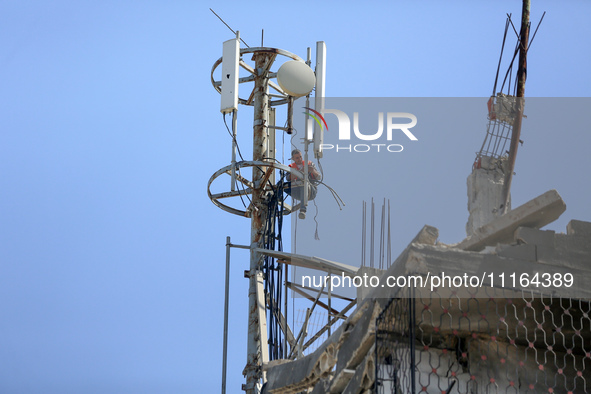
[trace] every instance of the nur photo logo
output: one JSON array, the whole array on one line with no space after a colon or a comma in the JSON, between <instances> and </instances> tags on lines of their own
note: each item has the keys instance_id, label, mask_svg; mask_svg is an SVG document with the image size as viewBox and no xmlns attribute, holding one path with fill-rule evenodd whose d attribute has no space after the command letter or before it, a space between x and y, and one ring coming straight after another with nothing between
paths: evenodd
<instances>
[{"instance_id":1,"label":"nur photo logo","mask_svg":"<svg viewBox=\"0 0 591 394\"><path fill-rule=\"evenodd\" d=\"M398 141L400 137L407 138L411 141L419 141L411 129L417 125L418 119L414 114L406 112L377 112L372 114L367 110L363 112L364 120L369 120L372 115L377 118L377 131L361 130L360 125L360 111L353 111L353 122L345 111L337 109L324 109L320 112L304 107L313 113L305 113L317 122L321 130L328 127L325 116L329 114L336 116L338 127L338 134L332 134L330 139L339 138L335 143L322 143L322 151L332 150L336 152L356 152L363 153L372 151L397 153L402 152L404 148L402 144L393 142ZM362 143L355 143L356 140Z\"/></svg>"}]
</instances>

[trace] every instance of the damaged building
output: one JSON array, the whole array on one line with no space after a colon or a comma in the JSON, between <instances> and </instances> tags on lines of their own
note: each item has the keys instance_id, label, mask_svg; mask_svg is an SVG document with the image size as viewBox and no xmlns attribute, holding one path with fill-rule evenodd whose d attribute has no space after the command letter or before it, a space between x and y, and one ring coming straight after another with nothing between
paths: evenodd
<instances>
[{"instance_id":1,"label":"damaged building","mask_svg":"<svg viewBox=\"0 0 591 394\"><path fill-rule=\"evenodd\" d=\"M409 287L393 289L388 286L359 291L356 309L338 329L313 353L293 361L279 360L270 362L265 368L267 381L263 393L541 393L582 393L591 391L591 373L588 367L591 362L591 290L587 285L591 277L591 223L574 220L570 221L564 234L539 229L560 217L566 207L558 193L552 190L492 221L456 245L437 244L438 229L426 225L389 268L381 272L381 278L408 276L476 276L484 280L476 286ZM515 284L509 273L516 273ZM504 275L504 287L500 282Z\"/></svg>"}]
</instances>

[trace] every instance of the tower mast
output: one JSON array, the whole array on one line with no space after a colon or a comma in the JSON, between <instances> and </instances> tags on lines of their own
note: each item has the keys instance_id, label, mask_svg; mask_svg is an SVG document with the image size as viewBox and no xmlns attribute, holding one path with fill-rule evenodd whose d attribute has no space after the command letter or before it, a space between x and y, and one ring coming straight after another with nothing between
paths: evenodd
<instances>
[{"instance_id":1,"label":"tower mast","mask_svg":"<svg viewBox=\"0 0 591 394\"><path fill-rule=\"evenodd\" d=\"M249 294L247 363L243 373L246 378L246 394L256 393L256 386L262 375L262 365L269 361L267 342L267 330L265 314L266 309L264 297L264 281L262 268L263 256L257 249L262 249L264 245L264 226L267 221L267 208L263 201L264 181L264 172L257 167L253 167L252 179L255 186L259 185L258 192L252 192L251 215L251 241L249 281ZM268 70L275 57L273 53L261 52L254 52L255 68L254 106L253 141L253 161L263 161L267 158L268 148L266 130L268 119L269 98L267 92L269 79Z\"/></svg>"},{"instance_id":2,"label":"tower mast","mask_svg":"<svg viewBox=\"0 0 591 394\"><path fill-rule=\"evenodd\" d=\"M513 124L511 141L508 159L508 169L505 175L503 194L503 204L502 208L504 214L508 211L511 184L512 180L520 137L524 107L524 99L525 85L527 74L527 54L529 37L530 21L530 0L523 0L521 25L519 41L519 62L518 66L516 99L517 113Z\"/></svg>"},{"instance_id":3,"label":"tower mast","mask_svg":"<svg viewBox=\"0 0 591 394\"><path fill-rule=\"evenodd\" d=\"M290 206L284 202L283 179L289 174L300 179L306 179L303 173L275 160L275 134L279 129L291 134L293 121L293 98L309 95L317 83L314 71L298 56L281 49L266 47L251 47L239 49L239 32L235 32L237 38L224 42L223 56L214 63L211 74L213 87L222 94L221 109L222 114L232 114L232 163L214 173L208 181L208 195L213 203L224 211L251 219L250 245L234 245L227 239L226 248L237 247L249 250L250 264L244 275L249 280L248 309L247 360L243 372L247 382L241 387L248 394L258 394L266 380L263 368L271 359L287 358L287 346L281 341L287 341L293 336L281 311L277 290L283 280L287 288L287 276L283 274L284 263L276 262L269 252L275 251L275 241L279 242L278 248L281 253L281 217L303 207L305 203ZM254 107L253 131L253 153L252 160L235 161L236 139L236 117L239 103ZM288 127L275 126L275 106L288 104ZM239 84L255 82L252 90L242 99L238 94ZM275 73L271 69L279 56L288 58ZM230 191L214 192L224 183L222 178L227 180L230 175ZM236 207L226 201L237 198L243 203L245 210ZM216 82L214 74L220 64L222 69L222 78ZM248 167L252 169L252 178L240 171ZM241 78L238 73L241 68L250 74ZM224 350L223 376L226 368L226 350ZM224 335L224 349L227 349L227 328ZM242 58L246 55L252 58L250 64ZM227 256L227 268L229 265L229 250ZM225 391L225 378L221 384ZM226 288L226 304L229 292ZM295 346L291 338L290 346ZM225 309L225 322L228 313Z\"/></svg>"}]
</instances>

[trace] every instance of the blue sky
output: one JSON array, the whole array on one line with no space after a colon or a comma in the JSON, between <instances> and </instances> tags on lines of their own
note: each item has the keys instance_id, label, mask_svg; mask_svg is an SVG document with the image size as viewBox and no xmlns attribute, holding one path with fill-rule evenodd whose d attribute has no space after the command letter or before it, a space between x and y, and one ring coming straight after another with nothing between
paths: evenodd
<instances>
[{"instance_id":1,"label":"blue sky","mask_svg":"<svg viewBox=\"0 0 591 394\"><path fill-rule=\"evenodd\" d=\"M0 393L191 393L214 392L220 388L225 240L228 235L237 243L248 243L250 222L219 210L207 199L206 184L211 174L230 163L230 141L219 111L219 96L209 81L212 64L221 56L222 42L234 36L209 10L210 6L252 46L259 46L263 28L265 46L281 48L302 56L321 39L327 44L327 97L487 97L492 90L506 14L511 12L517 26L522 2L512 1L337 2L260 3L228 2L218 5L184 1L106 1L0 1L0 307ZM532 0L532 22L548 11L529 54L526 97L587 97L591 91L591 24L591 2L585 0L556 2ZM443 158L423 157L424 167L400 166L400 176L412 184L415 204L398 211L397 226L402 235L395 242L399 251L425 223L438 226L443 243L460 242L467 217L465 181L485 133L485 118L481 128L465 138L452 135L439 143ZM554 187L567 202L567 212L549 228L562 232L570 218L591 221L588 147L591 143L588 123L542 133L524 128L513 186L514 207ZM247 253L233 250L229 381L229 392L239 392L246 355ZM239 109L239 141L246 160L250 155L252 110ZM410 190L393 188L388 198L408 197ZM434 186L422 174L431 167L430 178L438 185ZM322 232L340 232L326 224Z\"/></svg>"}]
</instances>

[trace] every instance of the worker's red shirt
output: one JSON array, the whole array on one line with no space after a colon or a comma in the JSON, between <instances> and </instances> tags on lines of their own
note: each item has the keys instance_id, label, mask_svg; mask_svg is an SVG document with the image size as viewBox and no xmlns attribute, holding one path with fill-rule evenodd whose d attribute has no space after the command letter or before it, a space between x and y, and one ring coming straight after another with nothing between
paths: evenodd
<instances>
[{"instance_id":1,"label":"worker's red shirt","mask_svg":"<svg viewBox=\"0 0 591 394\"><path fill-rule=\"evenodd\" d=\"M314 164L310 161L308 161L308 169L309 175L311 180L316 180L317 178L315 174L315 168ZM296 162L289 164L289 167L296 169L302 172L304 171L304 162L302 161L301 165L298 165ZM298 180L298 177L294 175L294 180Z\"/></svg>"}]
</instances>

